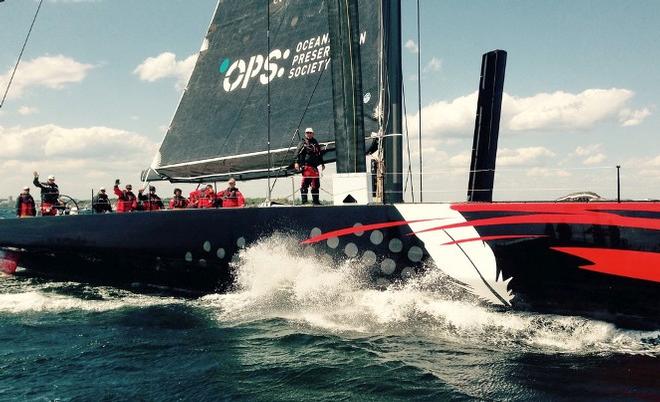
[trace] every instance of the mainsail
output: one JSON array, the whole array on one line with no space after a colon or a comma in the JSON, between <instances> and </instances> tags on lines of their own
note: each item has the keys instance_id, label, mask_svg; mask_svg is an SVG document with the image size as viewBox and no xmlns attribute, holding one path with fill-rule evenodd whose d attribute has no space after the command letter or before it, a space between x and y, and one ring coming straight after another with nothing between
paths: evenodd
<instances>
[{"instance_id":1,"label":"mainsail","mask_svg":"<svg viewBox=\"0 0 660 402\"><path fill-rule=\"evenodd\" d=\"M317 140L326 148L325 160L334 161L334 125L332 79L330 68L330 41L326 0L225 0L219 2L191 77L152 167L161 176L171 181L211 181L233 176L243 180L266 177L273 172L283 173L291 165L298 140L295 130L309 126L314 127ZM363 1L359 7L364 131L367 136L378 129L378 98L381 22L379 1ZM267 137L268 133L268 89L270 93L271 164L269 173ZM270 25L270 42L266 35Z\"/></svg>"}]
</instances>

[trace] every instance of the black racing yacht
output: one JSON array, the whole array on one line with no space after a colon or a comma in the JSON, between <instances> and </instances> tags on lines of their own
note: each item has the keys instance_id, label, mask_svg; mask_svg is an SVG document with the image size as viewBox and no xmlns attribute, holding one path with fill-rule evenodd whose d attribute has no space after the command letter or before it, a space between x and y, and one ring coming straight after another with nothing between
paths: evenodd
<instances>
[{"instance_id":1,"label":"black racing yacht","mask_svg":"<svg viewBox=\"0 0 660 402\"><path fill-rule=\"evenodd\" d=\"M191 183L207 183L234 177L239 180L268 179L270 183L295 172L292 165L300 127L314 126L326 161L335 161L338 173L333 179L333 205L310 207L271 205L250 208L186 210L0 220L0 269L12 274L19 265L32 275L117 284L136 284L189 291L198 294L226 291L232 287L232 262L243 249L278 232L297 238L302 253L354 259L369 268L375 287L393 286L430 268L442 270L456 285L488 304L505 308L593 316L634 327L660 328L660 202L591 201L587 202L492 202L492 196L506 54L500 49L483 55L467 201L452 203L404 203L400 0L345 1L341 0L219 0L192 74L165 137L144 179ZM367 155L373 161L367 170Z\"/></svg>"}]
</instances>

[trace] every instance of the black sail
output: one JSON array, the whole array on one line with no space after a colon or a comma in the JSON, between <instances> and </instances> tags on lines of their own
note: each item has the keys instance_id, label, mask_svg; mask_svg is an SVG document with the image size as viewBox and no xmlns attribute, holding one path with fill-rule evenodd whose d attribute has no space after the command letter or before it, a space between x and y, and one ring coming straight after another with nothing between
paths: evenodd
<instances>
[{"instance_id":1,"label":"black sail","mask_svg":"<svg viewBox=\"0 0 660 402\"><path fill-rule=\"evenodd\" d=\"M347 173L366 172L365 153L364 146L363 101L361 75L361 58L359 40L359 9L357 0L328 0L329 31L331 40L331 66L333 87L335 127L336 163L338 173Z\"/></svg>"},{"instance_id":2,"label":"black sail","mask_svg":"<svg viewBox=\"0 0 660 402\"><path fill-rule=\"evenodd\" d=\"M271 130L272 170L283 174L292 163L298 138L295 130L313 126L318 141L323 145L326 152L324 160L334 161L334 121L330 64L330 42L326 0L287 0L276 2L265 0L225 0L219 2L191 77L152 167L161 176L171 181L203 181L220 180L232 175L242 180L268 177L267 134L268 130L267 91L270 84L271 104ZM359 6L364 122L366 137L377 130L378 85L380 29L380 1L362 1ZM270 53L266 30L270 22Z\"/></svg>"}]
</instances>

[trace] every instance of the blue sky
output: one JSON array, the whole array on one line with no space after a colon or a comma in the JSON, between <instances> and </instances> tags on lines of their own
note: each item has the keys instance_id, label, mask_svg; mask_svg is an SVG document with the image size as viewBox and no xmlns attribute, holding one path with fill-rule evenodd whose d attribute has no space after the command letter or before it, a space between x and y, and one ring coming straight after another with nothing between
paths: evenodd
<instances>
[{"instance_id":1,"label":"blue sky","mask_svg":"<svg viewBox=\"0 0 660 402\"><path fill-rule=\"evenodd\" d=\"M495 195L497 199L553 199L574 190L592 190L609 197L615 196L615 164L622 164L623 196L638 198L660 198L660 121L658 117L660 33L655 20L660 13L660 1L470 1L422 0L422 106L425 170L425 200L464 200L481 53L497 48L509 51ZM171 118L214 9L217 0L46 0L6 104L0 111L0 142L6 150L0 154L0 197L18 193L36 168L44 175L55 173L64 192L83 197L93 188L111 185L116 176L136 184L139 170L148 166ZM0 5L0 83L6 82L37 4L34 0L7 0ZM415 0L403 0L404 71L410 134L416 135L417 101ZM265 184L257 182L243 185L253 197L264 194ZM417 160L417 139L412 140L413 161ZM169 193L170 187L162 185L162 193Z\"/></svg>"}]
</instances>

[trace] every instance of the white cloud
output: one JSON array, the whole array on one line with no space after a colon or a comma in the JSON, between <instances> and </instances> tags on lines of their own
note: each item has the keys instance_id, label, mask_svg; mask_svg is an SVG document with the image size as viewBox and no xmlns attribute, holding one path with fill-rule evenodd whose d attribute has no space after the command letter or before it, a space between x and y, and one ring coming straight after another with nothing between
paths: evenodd
<instances>
[{"instance_id":1,"label":"white cloud","mask_svg":"<svg viewBox=\"0 0 660 402\"><path fill-rule=\"evenodd\" d=\"M519 98L506 95L503 104L503 113L509 115L507 127L514 131L536 130L543 129L588 129L604 119L617 115L634 95L633 91L622 89L613 88L611 89L589 89L574 95L563 91L557 91L553 93L542 93L526 98Z\"/></svg>"},{"instance_id":2,"label":"white cloud","mask_svg":"<svg viewBox=\"0 0 660 402\"><path fill-rule=\"evenodd\" d=\"M576 156L586 158L581 162L585 165L595 165L603 162L607 158L604 152L601 144L593 144L585 146L578 146L574 153Z\"/></svg>"},{"instance_id":3,"label":"white cloud","mask_svg":"<svg viewBox=\"0 0 660 402\"><path fill-rule=\"evenodd\" d=\"M186 59L177 61L175 54L170 52L163 52L157 56L147 58L139 65L134 69L133 73L139 76L140 80L151 82L166 78L173 77L177 79L176 87L181 90L186 84L191 74L197 59L198 54L189 55Z\"/></svg>"},{"instance_id":4,"label":"white cloud","mask_svg":"<svg viewBox=\"0 0 660 402\"><path fill-rule=\"evenodd\" d=\"M525 147L513 149L503 148L498 150L496 163L498 167L516 166L520 166L532 163L538 164L539 160L553 157L557 155L545 147Z\"/></svg>"},{"instance_id":5,"label":"white cloud","mask_svg":"<svg viewBox=\"0 0 660 402\"><path fill-rule=\"evenodd\" d=\"M528 97L517 97L504 93L503 98L501 128L515 132L536 131L588 130L598 123L618 118L624 127L637 124L651 113L647 108L632 112L625 106L635 94L631 90L611 88L613 89L590 89L574 94L562 91L551 93L541 93ZM450 101L436 101L422 108L424 135L469 136L473 134L478 93L474 93L456 98ZM411 135L417 135L416 126L412 126ZM417 120L417 113L408 116L413 120Z\"/></svg>"},{"instance_id":6,"label":"white cloud","mask_svg":"<svg viewBox=\"0 0 660 402\"><path fill-rule=\"evenodd\" d=\"M562 178L567 177L571 177L572 175L571 173L563 169L539 167L535 167L527 170L526 175L529 177L534 177L555 178L560 177Z\"/></svg>"},{"instance_id":7,"label":"white cloud","mask_svg":"<svg viewBox=\"0 0 660 402\"><path fill-rule=\"evenodd\" d=\"M122 130L105 127L66 128L51 124L26 128L18 126L5 128L0 125L0 143L4 144L3 158L32 161L44 159L69 159L73 158L106 160L112 158L123 160L138 155L142 156L145 152L150 156L155 150L157 145L145 137L140 135Z\"/></svg>"},{"instance_id":8,"label":"white cloud","mask_svg":"<svg viewBox=\"0 0 660 402\"><path fill-rule=\"evenodd\" d=\"M631 110L626 108L622 110L619 114L619 121L623 127L630 126L635 126L641 124L645 119L647 117L651 115L651 112L649 108L645 108L637 110Z\"/></svg>"},{"instance_id":9,"label":"white cloud","mask_svg":"<svg viewBox=\"0 0 660 402\"><path fill-rule=\"evenodd\" d=\"M412 53L415 54L419 52L418 46L413 40L409 39L404 45L405 48Z\"/></svg>"},{"instance_id":10,"label":"white cloud","mask_svg":"<svg viewBox=\"0 0 660 402\"><path fill-rule=\"evenodd\" d=\"M89 64L81 63L71 58L61 55L56 56L42 56L29 61L22 62L17 70L8 96L14 98L20 97L27 89L34 87L44 87L52 89L62 89L68 84L80 82L87 76L89 70L95 66ZM4 75L0 75L0 87L5 88L11 76L12 70L11 67Z\"/></svg>"},{"instance_id":11,"label":"white cloud","mask_svg":"<svg viewBox=\"0 0 660 402\"><path fill-rule=\"evenodd\" d=\"M447 164L451 167L458 168L462 168L468 170L470 166L471 154L467 152L464 152L453 156L449 158ZM441 160L434 157L432 160Z\"/></svg>"},{"instance_id":12,"label":"white cloud","mask_svg":"<svg viewBox=\"0 0 660 402\"><path fill-rule=\"evenodd\" d=\"M590 156L583 161L584 166L585 165L594 165L602 163L606 159L606 155L602 153L599 153L594 155Z\"/></svg>"},{"instance_id":13,"label":"white cloud","mask_svg":"<svg viewBox=\"0 0 660 402\"><path fill-rule=\"evenodd\" d=\"M453 134L472 134L471 128L474 124L476 110L477 96L476 91L475 93L457 98L451 101L440 101L432 103L422 108L422 130L424 135ZM417 124L410 126L410 132L411 136L417 135ZM410 121L417 121L418 117L418 113L409 116Z\"/></svg>"},{"instance_id":14,"label":"white cloud","mask_svg":"<svg viewBox=\"0 0 660 402\"><path fill-rule=\"evenodd\" d=\"M29 115L34 114L38 112L38 108L34 107L22 106L18 109L18 113L22 115Z\"/></svg>"},{"instance_id":15,"label":"white cloud","mask_svg":"<svg viewBox=\"0 0 660 402\"><path fill-rule=\"evenodd\" d=\"M426 65L423 69L423 72L427 73L430 72L437 72L441 70L442 66L442 60L435 57L432 57L432 58Z\"/></svg>"},{"instance_id":16,"label":"white cloud","mask_svg":"<svg viewBox=\"0 0 660 402\"><path fill-rule=\"evenodd\" d=\"M13 174L0 176L0 189L18 189L31 181L31 171L36 170L44 175L55 174L65 194L86 196L90 186L110 186L116 177L131 179L135 183L141 170L148 167L151 159L157 148L157 144L139 134L113 128L99 127L67 128L50 124L36 127L0 127L0 141L3 145L3 157L0 161L0 169Z\"/></svg>"}]
</instances>

